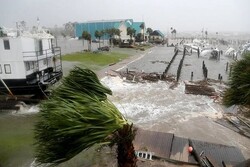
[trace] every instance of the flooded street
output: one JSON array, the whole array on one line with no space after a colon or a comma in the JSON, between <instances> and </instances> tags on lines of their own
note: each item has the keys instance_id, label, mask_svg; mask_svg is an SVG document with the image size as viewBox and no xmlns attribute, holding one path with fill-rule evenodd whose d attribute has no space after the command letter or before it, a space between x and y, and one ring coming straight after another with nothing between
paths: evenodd
<instances>
[{"instance_id":1,"label":"flooded street","mask_svg":"<svg viewBox=\"0 0 250 167\"><path fill-rule=\"evenodd\" d=\"M229 69L227 73L226 70L226 64L231 62L233 61L230 57L221 56L220 60L210 60L209 57L201 56L198 59L198 56L196 52L194 52L190 55L186 55L184 61L181 74L181 80L190 80L191 76L191 72L193 72L194 76L193 75L193 80L201 80L203 79L202 66L203 60L206 65L208 69L208 78L214 79L218 80L218 74L222 74L223 80L227 80L228 79ZM138 71L143 71L147 73L156 72L156 73L160 73L162 74L165 70L168 64L172 58L174 54L174 47L157 46L153 48L142 58L139 61L131 63L122 70L126 70L127 67L129 70ZM179 63L183 55L183 52L179 52L171 66L169 71L168 74L171 74L176 76ZM225 50L225 47L220 48Z\"/></svg>"},{"instance_id":2,"label":"flooded street","mask_svg":"<svg viewBox=\"0 0 250 167\"><path fill-rule=\"evenodd\" d=\"M246 159L250 157L250 140L247 138L214 122L217 118L221 118L224 112L224 107L216 103L208 96L190 95L185 94L185 84L181 81L178 87L174 89L169 89L170 83L160 81L156 83L128 83L117 77L110 77L108 76L101 81L112 89L113 94L110 98L124 115L138 126L145 129L156 131L173 133L178 136L206 141L221 144L239 147ZM222 75L224 80L227 80L229 73L225 71L227 62L232 62L233 60L227 57L222 56L219 61L211 60L207 57L202 57L198 58L197 53L193 53L193 54L185 58L181 76L181 80L190 80L190 75L193 70L194 74L194 80L199 80L203 79L202 68L202 63L204 60L209 71L208 78L215 79L217 80L218 74ZM121 69L122 71L127 69L137 71L164 73L163 72L168 64L164 62L169 62L174 54L173 48L160 46L158 47L154 47L139 60L131 63ZM176 75L176 71L183 53L180 53L176 58L170 69L170 74ZM188 63L188 67L184 65Z\"/></svg>"},{"instance_id":3,"label":"flooded street","mask_svg":"<svg viewBox=\"0 0 250 167\"><path fill-rule=\"evenodd\" d=\"M101 81L113 91L113 96L109 96L110 99L125 116L129 120L133 122L136 126L149 130L173 133L178 136L238 147L242 152L245 158L250 158L250 140L247 138L214 122L217 118L221 118L223 113L223 107L213 101L210 97L197 95L188 95L184 93L185 86L182 81L175 89L169 89L170 83L161 81L154 83L129 83L118 77L105 76ZM18 112L1 113L0 122L0 143L5 143L7 138L17 138L21 142L14 145L0 145L0 155L12 156L11 160L2 158L0 165L9 167L16 166L26 167L27 166L34 167L33 146L33 126L37 119L36 113L39 112L37 106L28 106L23 108ZM173 48L161 46L157 46L145 52L139 59L124 66L121 70L128 70L162 73L165 69L174 54ZM194 80L203 79L201 67L203 61L205 61L209 71L208 77L216 80L219 73L226 79L228 74L225 70L225 64L233 60L221 56L221 61L210 60L205 57L198 58L196 52L190 56L186 56L182 71L181 80L186 80L190 80L190 73L194 71ZM73 166L71 167L86 166L93 166L102 163L107 163L116 156L112 154L101 154L94 149L90 149L69 161L60 165L60 167ZM182 53L180 53L176 58L170 69L169 73L175 75ZM72 66L72 64L63 62L67 70Z\"/></svg>"}]
</instances>

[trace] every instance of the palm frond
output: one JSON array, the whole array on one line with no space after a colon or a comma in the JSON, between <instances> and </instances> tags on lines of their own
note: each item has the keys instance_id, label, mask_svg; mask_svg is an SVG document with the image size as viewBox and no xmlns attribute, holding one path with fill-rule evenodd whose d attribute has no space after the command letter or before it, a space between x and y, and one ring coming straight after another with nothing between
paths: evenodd
<instances>
[{"instance_id":1,"label":"palm frond","mask_svg":"<svg viewBox=\"0 0 250 167\"><path fill-rule=\"evenodd\" d=\"M232 74L230 78L229 79L229 87L224 94L223 100L223 104L227 106L238 105L250 105L250 54L245 54L247 55L244 55L243 59L235 62L233 65Z\"/></svg>"},{"instance_id":2,"label":"palm frond","mask_svg":"<svg viewBox=\"0 0 250 167\"><path fill-rule=\"evenodd\" d=\"M112 94L111 90L103 86L98 79L94 72L87 69L82 69L76 66L70 73L68 77L64 78L61 84L57 89L53 90L50 99L45 101L40 104L39 120L36 124L34 129L36 142L35 145L35 156L39 163L51 163L52 166L70 159L85 149L87 149L95 144L107 143L108 136L120 129L128 122L118 110L107 98L106 94Z\"/></svg>"}]
</instances>

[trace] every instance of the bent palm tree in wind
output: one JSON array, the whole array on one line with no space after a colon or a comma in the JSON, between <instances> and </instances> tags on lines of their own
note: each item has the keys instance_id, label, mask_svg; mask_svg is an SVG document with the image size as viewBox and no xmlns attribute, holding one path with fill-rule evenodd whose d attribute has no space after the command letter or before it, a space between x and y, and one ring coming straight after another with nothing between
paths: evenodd
<instances>
[{"instance_id":1,"label":"bent palm tree in wind","mask_svg":"<svg viewBox=\"0 0 250 167\"><path fill-rule=\"evenodd\" d=\"M96 144L106 145L107 144L117 144L118 162L119 167L136 167L136 159L132 142L135 136L135 130L133 127L132 123L129 123L113 104L107 99L107 94L112 94L111 90L103 86L98 79L95 73L90 70L76 67L70 72L70 74L62 80L62 84L56 89L52 91L52 94L49 99L40 104L39 120L35 126L35 137L36 141L35 146L35 156L38 163L48 163L53 166L66 161L70 159L82 151Z\"/></svg>"},{"instance_id":2,"label":"bent palm tree in wind","mask_svg":"<svg viewBox=\"0 0 250 167\"><path fill-rule=\"evenodd\" d=\"M250 53L245 53L247 54L244 54L242 59L237 61L233 64L232 73L232 74L229 79L229 87L225 92L223 98L223 104L227 106L238 105L242 105L250 107Z\"/></svg>"}]
</instances>

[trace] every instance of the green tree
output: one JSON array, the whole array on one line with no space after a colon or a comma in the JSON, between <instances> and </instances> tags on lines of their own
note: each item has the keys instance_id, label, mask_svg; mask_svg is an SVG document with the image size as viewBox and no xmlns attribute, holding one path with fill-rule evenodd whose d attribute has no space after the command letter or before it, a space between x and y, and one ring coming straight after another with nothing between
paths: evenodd
<instances>
[{"instance_id":1,"label":"green tree","mask_svg":"<svg viewBox=\"0 0 250 167\"><path fill-rule=\"evenodd\" d=\"M105 29L104 31L103 29L101 32L101 37L103 37L103 47L104 45L104 41L106 33Z\"/></svg>"},{"instance_id":2,"label":"green tree","mask_svg":"<svg viewBox=\"0 0 250 167\"><path fill-rule=\"evenodd\" d=\"M83 31L82 35L83 41L84 39L88 41L88 50L91 50L91 36L87 31Z\"/></svg>"},{"instance_id":3,"label":"green tree","mask_svg":"<svg viewBox=\"0 0 250 167\"><path fill-rule=\"evenodd\" d=\"M115 35L121 36L120 35L120 30L115 28L110 28L112 29L107 29L106 32L109 36L110 45L113 44L113 40Z\"/></svg>"},{"instance_id":4,"label":"green tree","mask_svg":"<svg viewBox=\"0 0 250 167\"><path fill-rule=\"evenodd\" d=\"M115 35L119 37L118 42L116 39L117 45L119 43L120 45L121 39L121 31L119 29L115 29Z\"/></svg>"},{"instance_id":5,"label":"green tree","mask_svg":"<svg viewBox=\"0 0 250 167\"><path fill-rule=\"evenodd\" d=\"M0 27L0 37L8 36L3 32L3 29L4 28Z\"/></svg>"},{"instance_id":6,"label":"green tree","mask_svg":"<svg viewBox=\"0 0 250 167\"><path fill-rule=\"evenodd\" d=\"M130 37L130 41L132 42L132 37L134 37L136 32L137 31L133 28L129 27L127 29L127 35L131 36Z\"/></svg>"},{"instance_id":7,"label":"green tree","mask_svg":"<svg viewBox=\"0 0 250 167\"><path fill-rule=\"evenodd\" d=\"M208 33L207 29L205 32L206 40L207 40Z\"/></svg>"},{"instance_id":8,"label":"green tree","mask_svg":"<svg viewBox=\"0 0 250 167\"><path fill-rule=\"evenodd\" d=\"M231 75L229 79L229 87L225 92L223 98L223 104L227 106L238 105L246 105L250 106L250 53L243 55L243 59L237 61L233 64L232 71Z\"/></svg>"},{"instance_id":9,"label":"green tree","mask_svg":"<svg viewBox=\"0 0 250 167\"><path fill-rule=\"evenodd\" d=\"M119 29L115 28L109 28L111 29L106 29L105 33L108 34L109 38L110 45L115 43L113 41L113 40L115 36L115 35L120 36L121 31Z\"/></svg>"},{"instance_id":10,"label":"green tree","mask_svg":"<svg viewBox=\"0 0 250 167\"><path fill-rule=\"evenodd\" d=\"M149 35L153 32L152 28L147 28L147 31L146 31L148 34Z\"/></svg>"},{"instance_id":11,"label":"green tree","mask_svg":"<svg viewBox=\"0 0 250 167\"><path fill-rule=\"evenodd\" d=\"M144 34L145 24L143 22L140 26L140 27L142 31L142 39L144 42Z\"/></svg>"},{"instance_id":12,"label":"green tree","mask_svg":"<svg viewBox=\"0 0 250 167\"><path fill-rule=\"evenodd\" d=\"M143 37L142 33L138 33L135 38L135 41L138 42L139 42L143 41Z\"/></svg>"},{"instance_id":13,"label":"green tree","mask_svg":"<svg viewBox=\"0 0 250 167\"><path fill-rule=\"evenodd\" d=\"M133 124L128 122L115 106L107 98L107 94L112 94L111 90L103 86L94 72L90 70L76 67L62 81L61 85L52 91L52 93L49 99L44 101L40 105L40 111L38 115L39 119L34 129L36 142L35 147L35 156L38 164L47 163L54 165L67 161L82 151L87 149L96 144L101 145L105 145L110 144L110 146L117 145L117 151L118 167L136 167L136 158L132 142L135 136L135 128L133 128Z\"/></svg>"},{"instance_id":14,"label":"green tree","mask_svg":"<svg viewBox=\"0 0 250 167\"><path fill-rule=\"evenodd\" d=\"M102 32L97 30L95 32L95 37L98 38L99 42L99 49L100 47L100 39L102 35Z\"/></svg>"}]
</instances>

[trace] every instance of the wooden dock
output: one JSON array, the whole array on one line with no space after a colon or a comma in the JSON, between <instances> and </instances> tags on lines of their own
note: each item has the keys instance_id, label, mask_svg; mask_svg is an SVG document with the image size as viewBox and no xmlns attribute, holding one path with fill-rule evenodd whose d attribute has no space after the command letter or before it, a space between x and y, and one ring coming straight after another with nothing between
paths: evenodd
<instances>
[{"instance_id":1,"label":"wooden dock","mask_svg":"<svg viewBox=\"0 0 250 167\"><path fill-rule=\"evenodd\" d=\"M240 150L236 147L217 144L179 137L178 137L171 133L167 133L151 131L140 129L138 129L136 137L134 141L134 146L136 151L142 151L153 152L154 154L153 158L162 159L167 161L171 161L180 164L200 165L192 154L188 152L188 148L190 145L190 140L192 141L193 147L198 154L198 155L202 154L201 157L207 158L214 166L219 167L224 167L223 163L227 166L232 166L244 161L245 160Z\"/></svg>"}]
</instances>

